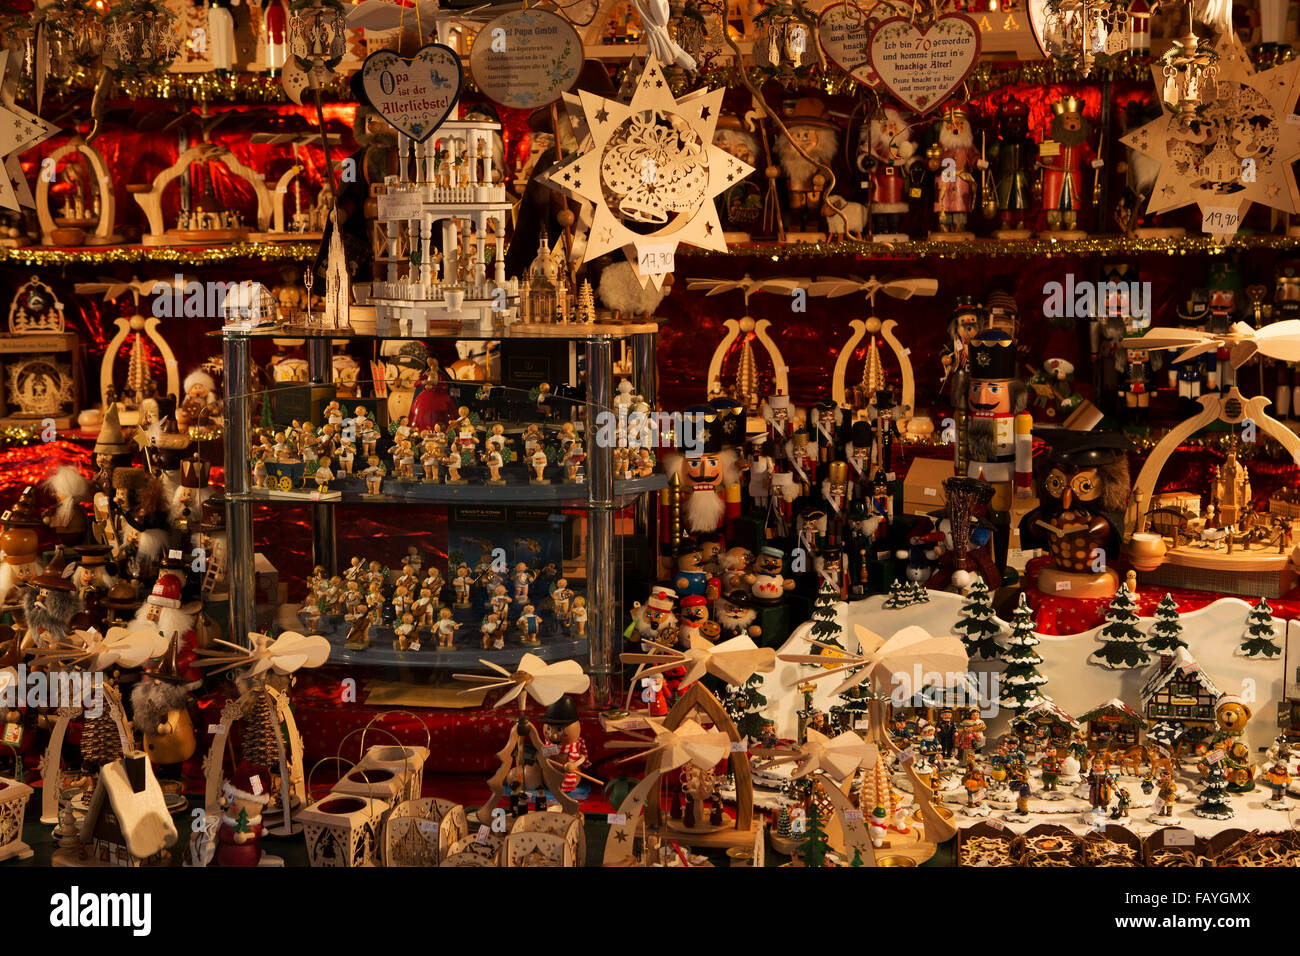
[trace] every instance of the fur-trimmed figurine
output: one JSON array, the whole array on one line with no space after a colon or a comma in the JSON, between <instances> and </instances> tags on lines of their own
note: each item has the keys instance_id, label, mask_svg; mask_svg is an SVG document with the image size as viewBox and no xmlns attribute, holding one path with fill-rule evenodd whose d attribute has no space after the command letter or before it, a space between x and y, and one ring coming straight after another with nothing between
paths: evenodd
<instances>
[{"instance_id":1,"label":"fur-trimmed figurine","mask_svg":"<svg viewBox=\"0 0 1300 956\"><path fill-rule=\"evenodd\" d=\"M71 631L70 621L83 607L82 601L73 588L70 578L72 568L67 568L68 576L63 575L64 565L60 553L41 573L27 580L23 600L24 617L28 631L28 641L42 647L63 642Z\"/></svg>"},{"instance_id":2,"label":"fur-trimmed figurine","mask_svg":"<svg viewBox=\"0 0 1300 956\"><path fill-rule=\"evenodd\" d=\"M57 469L41 486L56 499L56 505L44 515L44 522L63 544L71 546L83 543L88 519L81 503L91 500L94 488L75 466L67 465Z\"/></svg>"},{"instance_id":3,"label":"fur-trimmed figurine","mask_svg":"<svg viewBox=\"0 0 1300 956\"><path fill-rule=\"evenodd\" d=\"M721 451L690 456L670 455L665 462L666 474L680 474L685 502L685 525L691 533L713 533L722 528L725 521L739 514L739 474L735 452Z\"/></svg>"},{"instance_id":4,"label":"fur-trimmed figurine","mask_svg":"<svg viewBox=\"0 0 1300 956\"><path fill-rule=\"evenodd\" d=\"M901 229L901 218L908 210L909 174L916 161L917 146L902 112L892 106L883 106L860 128L855 166L867 177L860 185L867 200L873 238L878 241L906 241L907 235Z\"/></svg>"},{"instance_id":5,"label":"fur-trimmed figurine","mask_svg":"<svg viewBox=\"0 0 1300 956\"><path fill-rule=\"evenodd\" d=\"M210 374L200 368L188 373L183 382L184 397L176 411L176 422L182 430L210 424L220 415L220 404L216 384Z\"/></svg>"},{"instance_id":6,"label":"fur-trimmed figurine","mask_svg":"<svg viewBox=\"0 0 1300 956\"><path fill-rule=\"evenodd\" d=\"M190 709L192 695L202 684L201 675L194 666L195 656L178 631L173 631L165 653L155 666L146 670L144 679L137 683L131 692L132 724L142 736L149 759L156 766L177 765L191 758L198 746Z\"/></svg>"},{"instance_id":7,"label":"fur-trimmed figurine","mask_svg":"<svg viewBox=\"0 0 1300 956\"><path fill-rule=\"evenodd\" d=\"M797 99L792 110L783 118L791 138L779 137L773 146L781 169L786 179L787 193L788 224L796 233L806 230L810 222L815 224L823 206L827 181L823 166L829 167L839 152L840 130L830 117L826 104L818 98L809 96Z\"/></svg>"},{"instance_id":8,"label":"fur-trimmed figurine","mask_svg":"<svg viewBox=\"0 0 1300 956\"><path fill-rule=\"evenodd\" d=\"M621 259L602 268L596 292L601 304L612 313L613 322L632 321L647 322L651 320L671 287L671 276L666 277L662 288L656 288L652 282L643 287L630 262Z\"/></svg>"},{"instance_id":9,"label":"fur-trimmed figurine","mask_svg":"<svg viewBox=\"0 0 1300 956\"><path fill-rule=\"evenodd\" d=\"M926 156L928 169L935 174L934 212L938 214L938 230L930 235L931 239L963 241L974 237L967 229L967 221L974 204L975 180L972 169L985 166L975 145L974 136L968 113L963 107L953 106L945 109L936 124L938 141L928 149Z\"/></svg>"}]
</instances>

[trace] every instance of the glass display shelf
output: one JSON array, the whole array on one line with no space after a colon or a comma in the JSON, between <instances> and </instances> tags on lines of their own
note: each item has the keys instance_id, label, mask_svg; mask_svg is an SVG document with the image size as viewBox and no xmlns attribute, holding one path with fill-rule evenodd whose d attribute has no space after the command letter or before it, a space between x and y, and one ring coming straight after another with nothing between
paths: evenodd
<instances>
[{"instance_id":1,"label":"glass display shelf","mask_svg":"<svg viewBox=\"0 0 1300 956\"><path fill-rule=\"evenodd\" d=\"M509 483L498 485L475 484L454 485L384 480L381 495L367 495L362 481L354 477L333 483L332 490L323 493L305 488L287 491L271 489L256 489L226 495L228 501L298 505L306 503L337 504L414 505L462 504L539 505L543 504L578 505L588 501L589 490L586 482L569 483L558 479L551 484ZM623 508L645 493L658 491L668 486L667 475L656 474L646 478L618 479L614 481L614 508Z\"/></svg>"}]
</instances>

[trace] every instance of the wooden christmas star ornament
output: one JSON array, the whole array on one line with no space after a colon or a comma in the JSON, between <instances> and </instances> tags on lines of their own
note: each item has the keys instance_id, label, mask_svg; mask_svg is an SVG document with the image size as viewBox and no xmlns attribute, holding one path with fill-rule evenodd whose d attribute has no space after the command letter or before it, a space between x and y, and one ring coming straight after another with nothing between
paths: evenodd
<instances>
[{"instance_id":1,"label":"wooden christmas star ornament","mask_svg":"<svg viewBox=\"0 0 1300 956\"><path fill-rule=\"evenodd\" d=\"M583 256L585 262L622 247L643 285L649 281L660 287L664 275L672 273L676 246L683 242L720 252L727 249L714 198L754 170L712 143L724 89L695 91L677 100L659 64L651 57L637 79L629 104L579 90L580 107L592 138L592 147L548 175L550 186L595 206Z\"/></svg>"},{"instance_id":2,"label":"wooden christmas star ornament","mask_svg":"<svg viewBox=\"0 0 1300 956\"><path fill-rule=\"evenodd\" d=\"M5 82L11 52L3 49L0 53L0 161L3 165L3 172L0 176L0 208L18 210L21 206L34 207L34 198L21 166L19 157L23 152L54 135L58 128L15 104Z\"/></svg>"},{"instance_id":3,"label":"wooden christmas star ornament","mask_svg":"<svg viewBox=\"0 0 1300 956\"><path fill-rule=\"evenodd\" d=\"M1293 114L1300 91L1300 61L1294 61L1256 73L1236 36L1226 35L1217 45L1218 63L1214 99L1184 117L1166 114L1121 138L1121 143L1160 162L1160 171L1148 202L1147 213L1156 214L1194 203L1201 208L1204 232L1225 239L1233 236L1253 201L1291 214L1300 210L1300 193L1291 164L1300 156L1300 117ZM1165 81L1159 65L1153 66L1153 78L1159 90Z\"/></svg>"}]
</instances>

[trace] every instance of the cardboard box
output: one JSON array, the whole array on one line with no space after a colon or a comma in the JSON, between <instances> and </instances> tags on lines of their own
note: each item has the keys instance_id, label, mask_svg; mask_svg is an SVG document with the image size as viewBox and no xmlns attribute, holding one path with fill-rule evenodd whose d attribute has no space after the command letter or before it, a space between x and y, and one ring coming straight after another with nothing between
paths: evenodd
<instances>
[{"instance_id":1,"label":"cardboard box","mask_svg":"<svg viewBox=\"0 0 1300 956\"><path fill-rule=\"evenodd\" d=\"M945 506L943 481L954 476L954 464L951 459L927 458L918 458L913 461L903 481L902 513L911 516L924 516Z\"/></svg>"}]
</instances>

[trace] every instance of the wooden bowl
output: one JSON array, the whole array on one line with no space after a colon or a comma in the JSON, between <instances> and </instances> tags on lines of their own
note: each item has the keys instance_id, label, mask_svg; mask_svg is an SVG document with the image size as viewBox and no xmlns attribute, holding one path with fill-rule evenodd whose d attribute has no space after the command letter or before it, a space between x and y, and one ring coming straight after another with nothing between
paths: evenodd
<instances>
[{"instance_id":1,"label":"wooden bowl","mask_svg":"<svg viewBox=\"0 0 1300 956\"><path fill-rule=\"evenodd\" d=\"M84 243L86 236L86 230L76 227L68 227L54 228L49 235L54 246L63 247L73 247L80 246Z\"/></svg>"}]
</instances>

